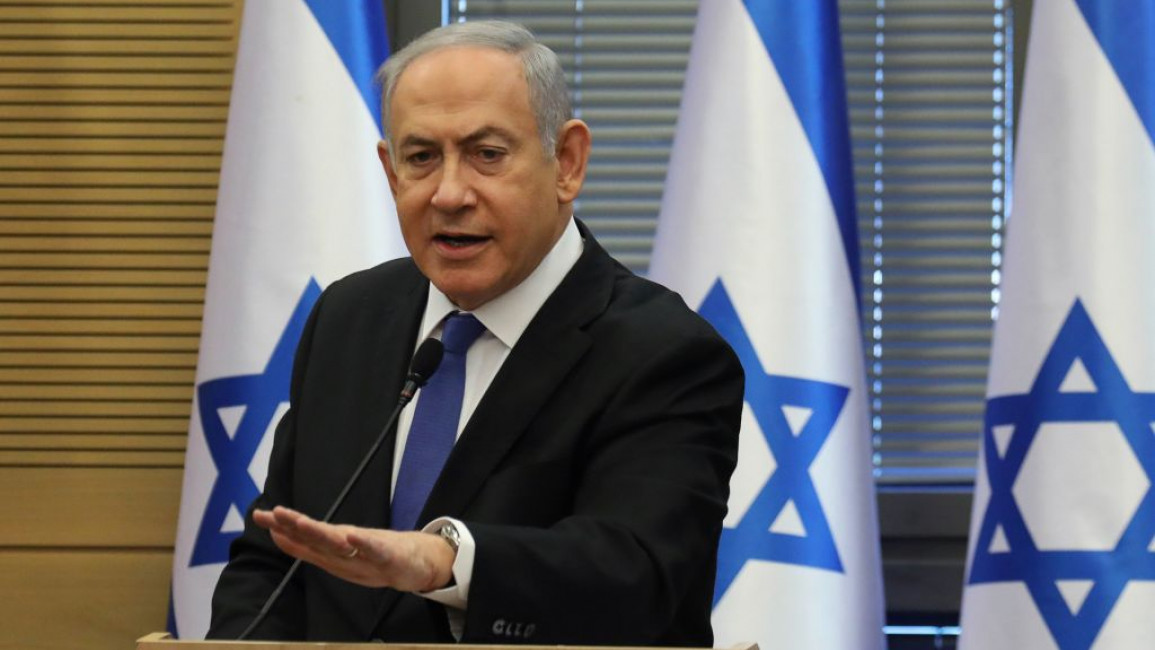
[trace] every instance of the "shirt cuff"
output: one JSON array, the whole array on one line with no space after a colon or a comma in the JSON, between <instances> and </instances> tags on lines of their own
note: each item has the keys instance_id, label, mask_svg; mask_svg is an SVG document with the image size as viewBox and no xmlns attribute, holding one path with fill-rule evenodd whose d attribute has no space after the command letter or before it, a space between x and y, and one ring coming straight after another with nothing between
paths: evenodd
<instances>
[{"instance_id":1,"label":"shirt cuff","mask_svg":"<svg viewBox=\"0 0 1155 650\"><path fill-rule=\"evenodd\" d=\"M459 610L467 609L469 591L473 570L476 547L475 541L467 527L461 521L448 517L438 517L422 528L422 532L437 534L442 526L450 523L455 526L459 534L459 546L452 569L455 583L442 589L418 593L417 595Z\"/></svg>"}]
</instances>

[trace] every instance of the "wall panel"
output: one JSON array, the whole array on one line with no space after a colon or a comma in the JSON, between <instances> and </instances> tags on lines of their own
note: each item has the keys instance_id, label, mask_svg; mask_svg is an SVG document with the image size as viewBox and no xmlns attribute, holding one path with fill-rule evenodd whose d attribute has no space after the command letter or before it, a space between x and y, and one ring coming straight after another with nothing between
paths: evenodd
<instances>
[{"instance_id":1,"label":"wall panel","mask_svg":"<svg viewBox=\"0 0 1155 650\"><path fill-rule=\"evenodd\" d=\"M170 569L220 161L239 20L240 0L40 0L36 2L0 0L0 648L127 648L141 634L164 627Z\"/></svg>"},{"instance_id":2,"label":"wall panel","mask_svg":"<svg viewBox=\"0 0 1155 650\"><path fill-rule=\"evenodd\" d=\"M171 554L166 550L100 550L70 549L61 551L21 550L0 552L0 650L43 650L103 648L123 650L135 647L134 641L142 627L156 627L155 620L163 621L167 610L167 595Z\"/></svg>"}]
</instances>

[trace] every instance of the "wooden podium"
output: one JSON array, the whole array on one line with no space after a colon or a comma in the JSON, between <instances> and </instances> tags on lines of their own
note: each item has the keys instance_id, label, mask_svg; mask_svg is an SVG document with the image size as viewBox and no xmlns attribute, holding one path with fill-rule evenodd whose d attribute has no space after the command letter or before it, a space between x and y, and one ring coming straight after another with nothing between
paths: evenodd
<instances>
[{"instance_id":1,"label":"wooden podium","mask_svg":"<svg viewBox=\"0 0 1155 650\"><path fill-rule=\"evenodd\" d=\"M266 641L184 641L173 639L168 633L157 632L145 636L137 640L137 650L365 650L370 648L396 650L644 650L639 648L589 646L475 645L397 644L361 643L288 642ZM743 643L728 647L727 650L759 650L757 643Z\"/></svg>"}]
</instances>

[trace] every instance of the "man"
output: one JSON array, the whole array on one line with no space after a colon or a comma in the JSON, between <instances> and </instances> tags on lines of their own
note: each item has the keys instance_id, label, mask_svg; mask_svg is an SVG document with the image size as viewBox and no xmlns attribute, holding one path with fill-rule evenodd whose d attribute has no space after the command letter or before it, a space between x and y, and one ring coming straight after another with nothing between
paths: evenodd
<instances>
[{"instance_id":1,"label":"man","mask_svg":"<svg viewBox=\"0 0 1155 650\"><path fill-rule=\"evenodd\" d=\"M379 147L411 258L387 263L334 283L318 301L300 342L291 385L291 408L278 426L264 492L255 502L214 595L211 637L233 638L247 626L295 556L307 562L253 636L260 638L487 643L709 645L715 555L736 455L743 386L739 361L718 335L668 290L634 276L611 259L571 213L584 179L590 148L590 129L572 116L560 63L523 28L503 23L463 23L436 29L393 56L381 71L386 139ZM388 416L417 343L430 335L449 340L470 327L455 372L442 368L398 423L396 444L374 460L330 525L318 522ZM430 419L449 413L458 438L424 488L413 488ZM441 373L461 374L455 399L438 398L431 392Z\"/></svg>"}]
</instances>

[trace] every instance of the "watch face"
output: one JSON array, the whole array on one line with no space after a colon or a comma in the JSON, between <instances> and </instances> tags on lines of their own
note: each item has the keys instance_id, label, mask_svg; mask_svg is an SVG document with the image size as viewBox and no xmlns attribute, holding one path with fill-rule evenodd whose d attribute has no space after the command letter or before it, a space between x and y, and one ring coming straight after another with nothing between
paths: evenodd
<instances>
[{"instance_id":1,"label":"watch face","mask_svg":"<svg viewBox=\"0 0 1155 650\"><path fill-rule=\"evenodd\" d=\"M455 553L458 551L460 544L460 539L459 532L453 524L445 524L440 529L440 535L452 548Z\"/></svg>"}]
</instances>

